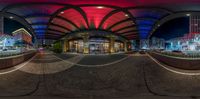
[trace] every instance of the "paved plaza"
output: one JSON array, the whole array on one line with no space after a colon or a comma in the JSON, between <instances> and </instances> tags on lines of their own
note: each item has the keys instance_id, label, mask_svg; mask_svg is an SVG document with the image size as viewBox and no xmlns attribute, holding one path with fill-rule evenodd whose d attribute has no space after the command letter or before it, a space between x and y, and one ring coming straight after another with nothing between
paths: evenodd
<instances>
[{"instance_id":1,"label":"paved plaza","mask_svg":"<svg viewBox=\"0 0 200 99\"><path fill-rule=\"evenodd\" d=\"M181 74L177 74L167 70L160 66L151 59L147 55L131 54L95 55L88 55L66 54L54 54L50 52L46 52L42 54L38 54L30 60L13 68L7 70L13 70L13 72L9 73L5 70L1 71L0 80L0 99L67 99L133 99L200 99L199 95L200 93L200 76L196 75L194 76L185 75Z\"/></svg>"}]
</instances>

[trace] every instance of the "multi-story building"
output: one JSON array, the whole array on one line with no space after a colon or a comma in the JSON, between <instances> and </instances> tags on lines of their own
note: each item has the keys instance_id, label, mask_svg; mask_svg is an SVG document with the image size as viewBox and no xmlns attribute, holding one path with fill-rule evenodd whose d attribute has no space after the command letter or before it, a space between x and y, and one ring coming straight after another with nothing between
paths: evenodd
<instances>
[{"instance_id":1,"label":"multi-story building","mask_svg":"<svg viewBox=\"0 0 200 99\"><path fill-rule=\"evenodd\" d=\"M16 41L20 41L26 44L32 44L32 35L27 31L23 28L21 28L11 33L13 34L13 35L16 40Z\"/></svg>"},{"instance_id":2,"label":"multi-story building","mask_svg":"<svg viewBox=\"0 0 200 99\"><path fill-rule=\"evenodd\" d=\"M1 51L3 49L12 49L14 47L15 41L15 40L12 36L4 34L0 34L0 47Z\"/></svg>"},{"instance_id":3,"label":"multi-story building","mask_svg":"<svg viewBox=\"0 0 200 99\"><path fill-rule=\"evenodd\" d=\"M172 50L188 51L200 51L200 28L199 30L200 26L200 18L195 16L190 16L190 20L189 24L190 24L189 30L190 30L188 34L186 34L182 37L180 37L168 40L167 42L168 44L168 48Z\"/></svg>"}]
</instances>

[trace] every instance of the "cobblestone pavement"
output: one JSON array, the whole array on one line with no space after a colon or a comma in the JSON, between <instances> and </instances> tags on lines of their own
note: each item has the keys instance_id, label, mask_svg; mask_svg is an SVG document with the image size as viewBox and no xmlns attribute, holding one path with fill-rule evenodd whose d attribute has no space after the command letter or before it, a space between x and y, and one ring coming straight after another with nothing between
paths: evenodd
<instances>
[{"instance_id":1,"label":"cobblestone pavement","mask_svg":"<svg viewBox=\"0 0 200 99\"><path fill-rule=\"evenodd\" d=\"M39 54L35 57L29 62L21 68L13 72L5 74L0 74L0 99L67 99L132 99L200 99L200 76L193 76L178 74L169 71L163 68L157 64L151 59L145 55L127 55L123 54L107 55L98 55L100 56L88 55L62 54L59 55L51 53L45 53L43 54ZM95 65L103 64L105 64L119 60L126 57L126 59L113 64L100 67L96 67ZM90 65L94 65L94 67L81 66L78 64Z\"/></svg>"}]
</instances>

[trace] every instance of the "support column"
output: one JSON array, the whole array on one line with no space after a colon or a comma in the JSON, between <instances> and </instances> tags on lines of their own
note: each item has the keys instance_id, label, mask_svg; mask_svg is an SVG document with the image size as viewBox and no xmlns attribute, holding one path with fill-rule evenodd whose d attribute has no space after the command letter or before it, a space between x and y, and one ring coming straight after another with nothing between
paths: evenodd
<instances>
[{"instance_id":1,"label":"support column","mask_svg":"<svg viewBox=\"0 0 200 99\"><path fill-rule=\"evenodd\" d=\"M84 34L82 35L83 39L83 45L84 43L83 48L84 46L83 50L84 55L85 54L89 54L89 34Z\"/></svg>"},{"instance_id":2,"label":"support column","mask_svg":"<svg viewBox=\"0 0 200 99\"><path fill-rule=\"evenodd\" d=\"M3 34L4 32L4 16L3 18L2 14L0 14L0 34Z\"/></svg>"},{"instance_id":3,"label":"support column","mask_svg":"<svg viewBox=\"0 0 200 99\"><path fill-rule=\"evenodd\" d=\"M124 44L124 52L127 52L128 51L127 46L127 41L125 39Z\"/></svg>"},{"instance_id":4,"label":"support column","mask_svg":"<svg viewBox=\"0 0 200 99\"><path fill-rule=\"evenodd\" d=\"M63 42L63 52L67 52L69 49L69 43L67 39L66 38Z\"/></svg>"},{"instance_id":5,"label":"support column","mask_svg":"<svg viewBox=\"0 0 200 99\"><path fill-rule=\"evenodd\" d=\"M109 49L110 53L114 53L115 52L114 45L115 41L115 37L110 37Z\"/></svg>"},{"instance_id":6,"label":"support column","mask_svg":"<svg viewBox=\"0 0 200 99\"><path fill-rule=\"evenodd\" d=\"M136 50L139 50L140 48L140 40L138 40L140 39L136 40Z\"/></svg>"},{"instance_id":7,"label":"support column","mask_svg":"<svg viewBox=\"0 0 200 99\"><path fill-rule=\"evenodd\" d=\"M4 18L2 12L0 15L0 36L4 34ZM3 49L5 49L5 43L4 41Z\"/></svg>"}]
</instances>

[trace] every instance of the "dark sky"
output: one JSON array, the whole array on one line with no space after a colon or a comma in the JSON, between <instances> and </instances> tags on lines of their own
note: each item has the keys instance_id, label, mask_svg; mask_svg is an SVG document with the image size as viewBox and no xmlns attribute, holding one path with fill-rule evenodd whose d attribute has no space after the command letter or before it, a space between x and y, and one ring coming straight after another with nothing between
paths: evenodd
<instances>
[{"instance_id":1,"label":"dark sky","mask_svg":"<svg viewBox=\"0 0 200 99\"><path fill-rule=\"evenodd\" d=\"M10 34L14 31L20 28L25 28L27 30L23 25L18 22L14 20L9 20L11 19L4 18L4 31L6 34Z\"/></svg>"},{"instance_id":2,"label":"dark sky","mask_svg":"<svg viewBox=\"0 0 200 99\"><path fill-rule=\"evenodd\" d=\"M25 26L18 22L17 21L5 18L4 19L4 31L6 34L10 34L11 35L13 31L14 31L20 28L25 28L28 32L28 30ZM33 35L32 37L32 41L34 42Z\"/></svg>"},{"instance_id":3,"label":"dark sky","mask_svg":"<svg viewBox=\"0 0 200 99\"><path fill-rule=\"evenodd\" d=\"M173 38L180 37L182 37L184 34L189 33L189 17L180 17L182 18L177 18L169 21L165 23L161 26L153 33L152 37L155 36L155 37L164 38L166 40Z\"/></svg>"}]
</instances>

